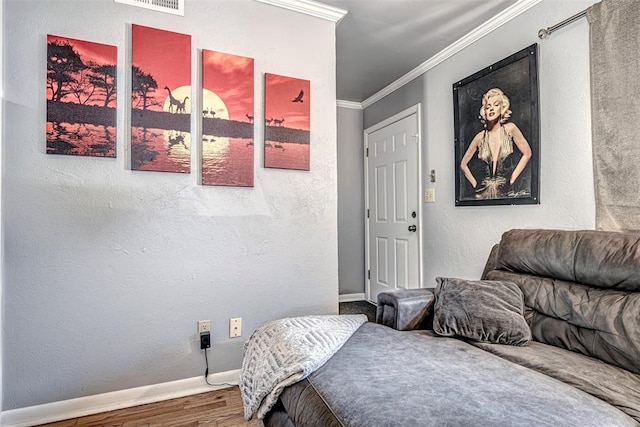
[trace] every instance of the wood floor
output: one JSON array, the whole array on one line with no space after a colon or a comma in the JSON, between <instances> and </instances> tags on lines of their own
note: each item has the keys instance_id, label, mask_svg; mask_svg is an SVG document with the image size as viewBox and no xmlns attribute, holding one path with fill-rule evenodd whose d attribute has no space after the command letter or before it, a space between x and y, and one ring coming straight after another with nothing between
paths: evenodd
<instances>
[{"instance_id":1,"label":"wood floor","mask_svg":"<svg viewBox=\"0 0 640 427\"><path fill-rule=\"evenodd\" d=\"M238 386L205 393L108 412L42 425L41 427L97 426L104 427L181 427L196 426L225 427L240 426L263 427L263 423L255 418L248 422L244 420L242 403Z\"/></svg>"}]
</instances>

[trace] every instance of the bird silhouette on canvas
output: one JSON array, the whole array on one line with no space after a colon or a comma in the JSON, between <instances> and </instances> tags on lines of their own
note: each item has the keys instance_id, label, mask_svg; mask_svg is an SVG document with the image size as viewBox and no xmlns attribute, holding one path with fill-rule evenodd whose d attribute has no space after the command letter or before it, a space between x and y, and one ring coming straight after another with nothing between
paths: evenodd
<instances>
[{"instance_id":1,"label":"bird silhouette on canvas","mask_svg":"<svg viewBox=\"0 0 640 427\"><path fill-rule=\"evenodd\" d=\"M293 102L304 102L303 100L304 92L305 91L301 90L297 97L290 101Z\"/></svg>"}]
</instances>

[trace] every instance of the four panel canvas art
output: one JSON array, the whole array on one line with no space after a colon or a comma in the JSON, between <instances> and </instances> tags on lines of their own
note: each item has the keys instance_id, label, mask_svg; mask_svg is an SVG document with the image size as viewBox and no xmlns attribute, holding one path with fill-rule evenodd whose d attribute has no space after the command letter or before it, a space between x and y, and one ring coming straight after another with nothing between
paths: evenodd
<instances>
[{"instance_id":1,"label":"four panel canvas art","mask_svg":"<svg viewBox=\"0 0 640 427\"><path fill-rule=\"evenodd\" d=\"M185 173L191 172L191 119L193 105L191 78L191 36L133 24L131 34L131 88L130 111L131 123L130 152L131 170ZM50 35L47 39L47 153L90 156L116 157L116 101L117 47ZM236 55L202 49L202 129L201 148L202 171L201 184L206 185L252 187L254 183L254 59ZM271 74L265 74L264 131L264 167L309 171L310 165L310 81Z\"/></svg>"}]
</instances>

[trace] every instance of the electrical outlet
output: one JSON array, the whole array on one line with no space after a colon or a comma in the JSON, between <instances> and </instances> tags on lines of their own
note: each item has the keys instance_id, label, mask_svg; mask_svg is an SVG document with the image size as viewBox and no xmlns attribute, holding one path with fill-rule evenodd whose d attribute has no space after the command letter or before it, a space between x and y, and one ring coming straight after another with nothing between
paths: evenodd
<instances>
[{"instance_id":1,"label":"electrical outlet","mask_svg":"<svg viewBox=\"0 0 640 427\"><path fill-rule=\"evenodd\" d=\"M210 332L211 329L210 320L201 320L197 322L198 326L198 333L209 332Z\"/></svg>"},{"instance_id":2,"label":"electrical outlet","mask_svg":"<svg viewBox=\"0 0 640 427\"><path fill-rule=\"evenodd\" d=\"M241 336L241 325L242 319L240 318L231 318L229 324L229 336L230 338L239 337Z\"/></svg>"}]
</instances>

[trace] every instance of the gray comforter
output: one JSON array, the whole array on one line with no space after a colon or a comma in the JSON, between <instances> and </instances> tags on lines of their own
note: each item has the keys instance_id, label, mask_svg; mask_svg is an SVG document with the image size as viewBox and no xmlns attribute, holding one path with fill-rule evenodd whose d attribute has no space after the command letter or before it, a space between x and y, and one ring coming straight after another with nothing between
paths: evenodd
<instances>
[{"instance_id":1,"label":"gray comforter","mask_svg":"<svg viewBox=\"0 0 640 427\"><path fill-rule=\"evenodd\" d=\"M280 399L295 425L396 426L633 426L639 426L633 419L614 407L597 398L553 378L513 363L454 338L437 337L430 331L400 332L378 324L367 323L360 327L333 357L305 380L286 389Z\"/></svg>"}]
</instances>

